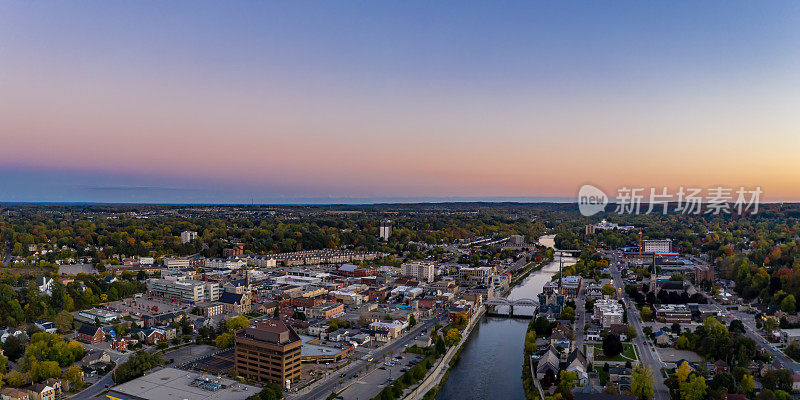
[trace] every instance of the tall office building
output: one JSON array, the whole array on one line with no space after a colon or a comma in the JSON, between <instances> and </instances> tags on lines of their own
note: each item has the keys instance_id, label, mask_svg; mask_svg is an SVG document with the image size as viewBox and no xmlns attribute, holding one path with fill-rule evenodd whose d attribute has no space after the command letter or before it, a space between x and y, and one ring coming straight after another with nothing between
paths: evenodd
<instances>
[{"instance_id":1,"label":"tall office building","mask_svg":"<svg viewBox=\"0 0 800 400\"><path fill-rule=\"evenodd\" d=\"M280 320L269 320L262 322L258 322L235 333L235 357L236 371L243 377L262 382L273 382L288 388L292 382L299 378L301 373L301 353L302 341L293 329Z\"/></svg>"},{"instance_id":2,"label":"tall office building","mask_svg":"<svg viewBox=\"0 0 800 400\"><path fill-rule=\"evenodd\" d=\"M381 222L380 227L380 232L379 237L381 240L388 241L392 233L392 222L389 220L385 220Z\"/></svg>"},{"instance_id":3,"label":"tall office building","mask_svg":"<svg viewBox=\"0 0 800 400\"><path fill-rule=\"evenodd\" d=\"M672 239L665 239L663 240L644 240L643 247L643 251L646 252L667 253L672 252Z\"/></svg>"}]
</instances>

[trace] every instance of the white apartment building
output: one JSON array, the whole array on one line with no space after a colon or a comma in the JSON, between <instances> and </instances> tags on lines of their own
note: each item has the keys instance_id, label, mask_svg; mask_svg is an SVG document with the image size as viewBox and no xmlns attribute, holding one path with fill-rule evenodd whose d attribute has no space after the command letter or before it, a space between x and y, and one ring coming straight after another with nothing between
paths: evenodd
<instances>
[{"instance_id":1,"label":"white apartment building","mask_svg":"<svg viewBox=\"0 0 800 400\"><path fill-rule=\"evenodd\" d=\"M199 234L195 231L184 231L182 232L181 233L181 237L182 243L188 243L197 238Z\"/></svg>"},{"instance_id":2,"label":"white apartment building","mask_svg":"<svg viewBox=\"0 0 800 400\"><path fill-rule=\"evenodd\" d=\"M148 291L156 295L171 299L188 302L216 301L221 297L222 289L218 283L186 279L158 279L152 278L147 281Z\"/></svg>"},{"instance_id":3,"label":"white apartment building","mask_svg":"<svg viewBox=\"0 0 800 400\"><path fill-rule=\"evenodd\" d=\"M164 258L164 264L167 268L172 269L182 269L190 267L190 260L185 257L179 257L177 258Z\"/></svg>"},{"instance_id":4,"label":"white apartment building","mask_svg":"<svg viewBox=\"0 0 800 400\"><path fill-rule=\"evenodd\" d=\"M611 299L600 299L595 302L593 318L598 321L602 327L607 328L614 324L623 324L623 315L624 311L622 305L617 300Z\"/></svg>"},{"instance_id":5,"label":"white apartment building","mask_svg":"<svg viewBox=\"0 0 800 400\"><path fill-rule=\"evenodd\" d=\"M435 269L433 261L412 261L414 262L403 263L401 266L401 275L413 277L422 282L432 282L434 279L434 273Z\"/></svg>"},{"instance_id":6,"label":"white apartment building","mask_svg":"<svg viewBox=\"0 0 800 400\"><path fill-rule=\"evenodd\" d=\"M206 258L205 261L205 268L210 269L238 269L246 265L245 261L239 259L225 258Z\"/></svg>"},{"instance_id":7,"label":"white apartment building","mask_svg":"<svg viewBox=\"0 0 800 400\"><path fill-rule=\"evenodd\" d=\"M152 265L155 263L155 259L152 257L139 257L139 259L138 261L140 265Z\"/></svg>"},{"instance_id":8,"label":"white apartment building","mask_svg":"<svg viewBox=\"0 0 800 400\"><path fill-rule=\"evenodd\" d=\"M672 252L672 239L664 239L662 240L644 240L643 247L643 252L652 252L667 253Z\"/></svg>"},{"instance_id":9,"label":"white apartment building","mask_svg":"<svg viewBox=\"0 0 800 400\"><path fill-rule=\"evenodd\" d=\"M379 238L384 241L388 241L392 233L392 222L388 220L384 220L386 221L382 221L380 225L380 229Z\"/></svg>"},{"instance_id":10,"label":"white apartment building","mask_svg":"<svg viewBox=\"0 0 800 400\"><path fill-rule=\"evenodd\" d=\"M494 274L494 268L485 266L483 267L461 267L459 270L459 280L464 281L468 281L481 284L486 283L489 277Z\"/></svg>"},{"instance_id":11,"label":"white apartment building","mask_svg":"<svg viewBox=\"0 0 800 400\"><path fill-rule=\"evenodd\" d=\"M243 261L247 265L252 265L261 268L277 268L277 260L275 256L271 255L258 255L250 254L246 255L234 256L234 259Z\"/></svg>"}]
</instances>

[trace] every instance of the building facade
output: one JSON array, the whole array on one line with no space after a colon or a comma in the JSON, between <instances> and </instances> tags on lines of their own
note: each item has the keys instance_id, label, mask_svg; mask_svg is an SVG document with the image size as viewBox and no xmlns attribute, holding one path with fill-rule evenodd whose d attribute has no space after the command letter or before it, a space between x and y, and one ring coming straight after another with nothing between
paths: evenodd
<instances>
[{"instance_id":1,"label":"building facade","mask_svg":"<svg viewBox=\"0 0 800 400\"><path fill-rule=\"evenodd\" d=\"M291 383L300 377L301 369L301 353L302 341L292 328L279 320L270 320L263 322L258 322L235 333L235 358L236 370L241 376L261 382L273 382L287 388Z\"/></svg>"}]
</instances>

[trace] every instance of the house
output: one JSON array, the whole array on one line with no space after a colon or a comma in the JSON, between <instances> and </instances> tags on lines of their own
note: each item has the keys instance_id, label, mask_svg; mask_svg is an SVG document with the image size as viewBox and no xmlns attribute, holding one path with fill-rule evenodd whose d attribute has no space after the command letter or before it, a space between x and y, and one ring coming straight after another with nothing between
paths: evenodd
<instances>
[{"instance_id":1,"label":"house","mask_svg":"<svg viewBox=\"0 0 800 400\"><path fill-rule=\"evenodd\" d=\"M560 332L556 331L551 335L550 340L550 345L555 347L570 348L571 340L565 336Z\"/></svg>"},{"instance_id":2,"label":"house","mask_svg":"<svg viewBox=\"0 0 800 400\"><path fill-rule=\"evenodd\" d=\"M600 341L601 339L600 333L598 329L596 328L590 328L585 331L585 340L588 341Z\"/></svg>"},{"instance_id":3,"label":"house","mask_svg":"<svg viewBox=\"0 0 800 400\"><path fill-rule=\"evenodd\" d=\"M793 375L792 376L793 381L792 386L792 390L796 392L799 391L800 391L800 374L795 374Z\"/></svg>"},{"instance_id":4,"label":"house","mask_svg":"<svg viewBox=\"0 0 800 400\"><path fill-rule=\"evenodd\" d=\"M117 282L118 280L115 275L105 276L104 281L108 284L110 284L114 282Z\"/></svg>"},{"instance_id":5,"label":"house","mask_svg":"<svg viewBox=\"0 0 800 400\"><path fill-rule=\"evenodd\" d=\"M55 393L55 389L45 384L41 383L37 383L32 385L27 388L30 394L31 400L56 400Z\"/></svg>"},{"instance_id":6,"label":"house","mask_svg":"<svg viewBox=\"0 0 800 400\"><path fill-rule=\"evenodd\" d=\"M715 374L723 372L727 372L729 371L729 367L727 363L723 360L718 360L713 364L713 368L714 374Z\"/></svg>"},{"instance_id":7,"label":"house","mask_svg":"<svg viewBox=\"0 0 800 400\"><path fill-rule=\"evenodd\" d=\"M88 352L81 361L82 365L86 367L96 364L101 363L108 363L111 361L110 356L106 351L93 349Z\"/></svg>"},{"instance_id":8,"label":"house","mask_svg":"<svg viewBox=\"0 0 800 400\"><path fill-rule=\"evenodd\" d=\"M64 398L64 392L69 389L67 384L66 387L60 379L50 378L46 380L45 379L44 384L53 388L55 393L56 400L60 400Z\"/></svg>"},{"instance_id":9,"label":"house","mask_svg":"<svg viewBox=\"0 0 800 400\"><path fill-rule=\"evenodd\" d=\"M95 325L86 324L82 324L77 331L77 338L85 342L94 344L102 342L105 338L102 328Z\"/></svg>"},{"instance_id":10,"label":"house","mask_svg":"<svg viewBox=\"0 0 800 400\"><path fill-rule=\"evenodd\" d=\"M152 328L152 329L145 331L144 339L147 343L152 344L167 340L167 334L163 329L159 328Z\"/></svg>"},{"instance_id":11,"label":"house","mask_svg":"<svg viewBox=\"0 0 800 400\"><path fill-rule=\"evenodd\" d=\"M50 333L55 333L57 332L57 328L55 326L53 322L45 320L40 320L36 322L35 321L35 326L45 332Z\"/></svg>"},{"instance_id":12,"label":"house","mask_svg":"<svg viewBox=\"0 0 800 400\"><path fill-rule=\"evenodd\" d=\"M536 369L536 376L540 378L544 377L549 372L553 374L553 376L558 376L560 368L560 354L553 346L549 346L545 353L541 356L538 362Z\"/></svg>"},{"instance_id":13,"label":"house","mask_svg":"<svg viewBox=\"0 0 800 400\"><path fill-rule=\"evenodd\" d=\"M658 346L667 347L671 345L672 341L672 340L669 334L662 330L660 330L655 333L655 342Z\"/></svg>"},{"instance_id":14,"label":"house","mask_svg":"<svg viewBox=\"0 0 800 400\"><path fill-rule=\"evenodd\" d=\"M0 342L3 343L11 336L16 336L14 337L19 338L23 335L25 335L25 332L21 330L14 328L9 328L4 330L0 331Z\"/></svg>"},{"instance_id":15,"label":"house","mask_svg":"<svg viewBox=\"0 0 800 400\"><path fill-rule=\"evenodd\" d=\"M123 338L119 338L111 342L111 348L118 351L125 350L128 348L128 340L127 340Z\"/></svg>"},{"instance_id":16,"label":"house","mask_svg":"<svg viewBox=\"0 0 800 400\"><path fill-rule=\"evenodd\" d=\"M3 387L0 391L0 397L3 400L30 400L30 396L27 391L9 387Z\"/></svg>"},{"instance_id":17,"label":"house","mask_svg":"<svg viewBox=\"0 0 800 400\"><path fill-rule=\"evenodd\" d=\"M45 276L38 276L35 281L38 287L41 294L51 295L52 291L53 283L53 279Z\"/></svg>"},{"instance_id":18,"label":"house","mask_svg":"<svg viewBox=\"0 0 800 400\"><path fill-rule=\"evenodd\" d=\"M612 324L609 329L610 333L617 335L620 339L621 341L625 341L628 339L627 335L628 329L628 325L620 324Z\"/></svg>"},{"instance_id":19,"label":"house","mask_svg":"<svg viewBox=\"0 0 800 400\"><path fill-rule=\"evenodd\" d=\"M581 350L575 349L568 356L564 368L565 370L575 372L579 383L584 386L588 382L587 367L587 360Z\"/></svg>"}]
</instances>

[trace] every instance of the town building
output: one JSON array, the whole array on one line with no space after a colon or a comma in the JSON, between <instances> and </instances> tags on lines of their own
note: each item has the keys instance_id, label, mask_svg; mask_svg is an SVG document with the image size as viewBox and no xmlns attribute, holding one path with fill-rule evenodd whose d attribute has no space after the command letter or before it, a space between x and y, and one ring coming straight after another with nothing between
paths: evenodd
<instances>
[{"instance_id":1,"label":"town building","mask_svg":"<svg viewBox=\"0 0 800 400\"><path fill-rule=\"evenodd\" d=\"M668 253L672 252L672 239L664 239L662 240L643 240L643 251L649 253Z\"/></svg>"},{"instance_id":2,"label":"town building","mask_svg":"<svg viewBox=\"0 0 800 400\"><path fill-rule=\"evenodd\" d=\"M600 299L595 302L594 309L593 318L599 322L603 328L609 328L614 324L622 324L624 317L623 318L624 311L623 307L617 300L611 299Z\"/></svg>"},{"instance_id":3,"label":"town building","mask_svg":"<svg viewBox=\"0 0 800 400\"><path fill-rule=\"evenodd\" d=\"M385 220L380 223L379 234L379 238L384 241L388 241L392 234L392 221L388 220Z\"/></svg>"},{"instance_id":4,"label":"town building","mask_svg":"<svg viewBox=\"0 0 800 400\"><path fill-rule=\"evenodd\" d=\"M203 316L208 318L223 314L224 308L222 304L217 302L201 302L196 305L198 310Z\"/></svg>"},{"instance_id":5,"label":"town building","mask_svg":"<svg viewBox=\"0 0 800 400\"><path fill-rule=\"evenodd\" d=\"M150 371L140 377L113 387L106 394L102 399L117 400L162 400L169 399L178 400L182 399L199 400L243 400L257 394L262 388L244 384L220 375L211 375L167 367Z\"/></svg>"},{"instance_id":6,"label":"town building","mask_svg":"<svg viewBox=\"0 0 800 400\"><path fill-rule=\"evenodd\" d=\"M105 335L101 327L95 325L87 324L82 324L77 331L77 338L82 341L94 344L102 342L105 338Z\"/></svg>"},{"instance_id":7,"label":"town building","mask_svg":"<svg viewBox=\"0 0 800 400\"><path fill-rule=\"evenodd\" d=\"M170 299L178 300L186 302L216 301L220 298L222 291L218 283L186 279L160 279L152 278L147 281L147 290L155 295Z\"/></svg>"},{"instance_id":8,"label":"town building","mask_svg":"<svg viewBox=\"0 0 800 400\"><path fill-rule=\"evenodd\" d=\"M576 297L580 291L582 280L581 276L564 276L561 282L563 294L568 297Z\"/></svg>"},{"instance_id":9,"label":"town building","mask_svg":"<svg viewBox=\"0 0 800 400\"><path fill-rule=\"evenodd\" d=\"M198 233L195 231L184 231L180 233L182 243L188 243L198 238Z\"/></svg>"},{"instance_id":10,"label":"town building","mask_svg":"<svg viewBox=\"0 0 800 400\"><path fill-rule=\"evenodd\" d=\"M655 305L655 314L656 320L666 323L687 323L691 322L691 312L686 304L664 304L664 305Z\"/></svg>"},{"instance_id":11,"label":"town building","mask_svg":"<svg viewBox=\"0 0 800 400\"><path fill-rule=\"evenodd\" d=\"M306 309L305 311L307 318L312 319L328 319L340 314L344 314L344 304L338 303L324 303Z\"/></svg>"},{"instance_id":12,"label":"town building","mask_svg":"<svg viewBox=\"0 0 800 400\"><path fill-rule=\"evenodd\" d=\"M268 320L264 322L258 322L235 333L235 358L236 370L240 376L260 382L273 382L288 388L292 382L300 377L301 371L301 353L302 341L293 329L280 320Z\"/></svg>"},{"instance_id":13,"label":"town building","mask_svg":"<svg viewBox=\"0 0 800 400\"><path fill-rule=\"evenodd\" d=\"M110 311L93 308L86 310L82 310L77 313L75 319L85 322L94 323L98 322L103 323L109 323L120 317L117 313Z\"/></svg>"},{"instance_id":14,"label":"town building","mask_svg":"<svg viewBox=\"0 0 800 400\"><path fill-rule=\"evenodd\" d=\"M414 261L410 262L404 263L401 266L401 275L417 278L416 279L421 282L432 282L434 279L434 275L435 267L433 261Z\"/></svg>"}]
</instances>

